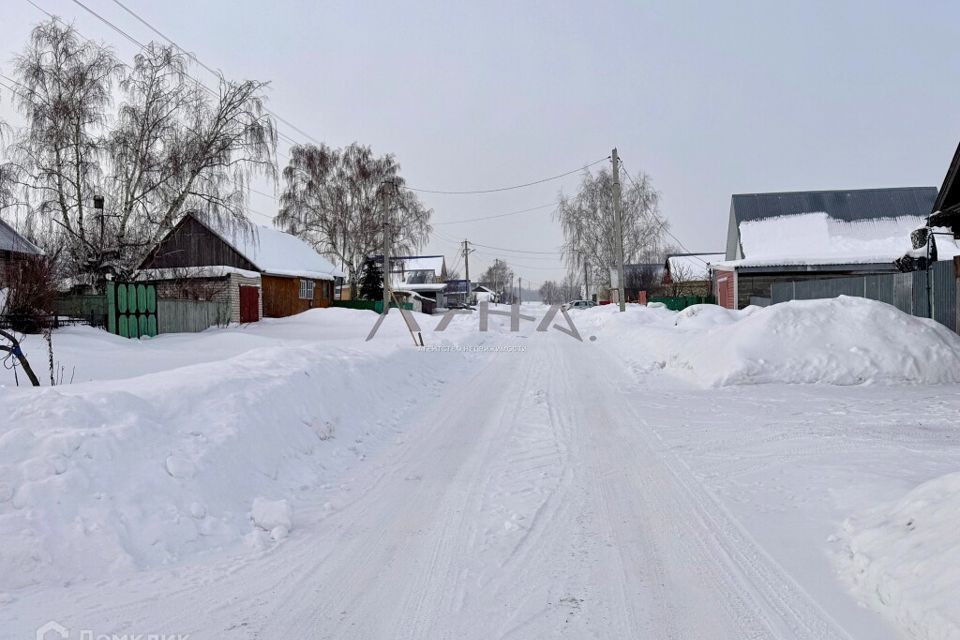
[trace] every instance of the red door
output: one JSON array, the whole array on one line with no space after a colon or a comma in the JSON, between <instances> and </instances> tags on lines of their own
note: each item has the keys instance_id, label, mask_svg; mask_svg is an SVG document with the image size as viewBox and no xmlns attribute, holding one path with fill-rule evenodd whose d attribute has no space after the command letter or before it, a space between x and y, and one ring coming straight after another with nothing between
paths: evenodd
<instances>
[{"instance_id":1,"label":"red door","mask_svg":"<svg viewBox=\"0 0 960 640\"><path fill-rule=\"evenodd\" d=\"M717 303L722 307L733 309L737 309L737 300L734 299L735 289L734 282L735 272L722 272L718 271L716 276L717 296Z\"/></svg>"},{"instance_id":2,"label":"red door","mask_svg":"<svg viewBox=\"0 0 960 640\"><path fill-rule=\"evenodd\" d=\"M243 323L255 322L259 320L259 288L252 286L241 286L239 288L240 314L240 322Z\"/></svg>"}]
</instances>

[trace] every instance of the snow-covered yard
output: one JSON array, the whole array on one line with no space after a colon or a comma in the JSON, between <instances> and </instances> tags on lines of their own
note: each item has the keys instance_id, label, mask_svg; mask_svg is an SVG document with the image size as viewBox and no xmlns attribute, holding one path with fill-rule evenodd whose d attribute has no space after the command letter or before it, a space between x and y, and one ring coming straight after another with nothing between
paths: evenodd
<instances>
[{"instance_id":1,"label":"snow-covered yard","mask_svg":"<svg viewBox=\"0 0 960 640\"><path fill-rule=\"evenodd\" d=\"M584 341L524 320L519 333L509 332L509 318L493 316L489 333L479 333L477 316L458 316L444 333L431 331L439 319L418 316L427 344L444 350L418 351L395 313L371 342L363 342L376 317L369 312L329 309L243 327L133 342L79 327L55 334L55 355L75 384L41 389L13 388L10 372L1 370L0 481L0 637L29 638L47 620L98 634L189 634L191 638L872 638L948 638L960 636L960 561L955 540L960 442L960 339L943 328L871 301L842 298L731 312L704 305L679 313L633 306L624 315L609 307L570 312ZM45 355L43 342L27 340L27 352Z\"/></svg>"}]
</instances>

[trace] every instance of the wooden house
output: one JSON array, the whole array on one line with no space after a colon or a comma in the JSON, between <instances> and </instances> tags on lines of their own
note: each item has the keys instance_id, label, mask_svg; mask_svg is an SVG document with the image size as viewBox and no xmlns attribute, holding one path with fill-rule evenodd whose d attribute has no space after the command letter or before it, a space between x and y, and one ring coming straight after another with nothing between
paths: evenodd
<instances>
[{"instance_id":1,"label":"wooden house","mask_svg":"<svg viewBox=\"0 0 960 640\"><path fill-rule=\"evenodd\" d=\"M184 298L221 301L228 304L230 320L234 322L252 322L264 317L281 317L293 315L313 308L330 306L335 280L343 274L311 247L298 238L269 227L218 221L198 213L188 213L149 253L140 266L139 278L157 282L159 298Z\"/></svg>"},{"instance_id":2,"label":"wooden house","mask_svg":"<svg viewBox=\"0 0 960 640\"><path fill-rule=\"evenodd\" d=\"M13 229L13 227L0 219L0 288L4 287L12 278L14 271L22 261L31 257L42 255L42 250L27 240Z\"/></svg>"}]
</instances>

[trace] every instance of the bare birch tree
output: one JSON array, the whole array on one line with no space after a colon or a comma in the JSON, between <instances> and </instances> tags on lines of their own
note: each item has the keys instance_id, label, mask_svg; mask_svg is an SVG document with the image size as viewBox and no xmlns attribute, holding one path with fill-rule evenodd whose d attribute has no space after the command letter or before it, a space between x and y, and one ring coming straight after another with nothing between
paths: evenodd
<instances>
[{"instance_id":1,"label":"bare birch tree","mask_svg":"<svg viewBox=\"0 0 960 640\"><path fill-rule=\"evenodd\" d=\"M34 28L24 52L15 59L15 74L19 82L14 100L28 123L18 134L14 143L18 180L27 191L29 225L37 215L46 222L49 231L56 227L56 235L64 239L64 258L76 264L83 263L97 250L89 235L93 227L88 209L101 177L103 133L112 99L112 86L122 67L109 48L80 39L73 29L51 20Z\"/></svg>"},{"instance_id":2,"label":"bare birch tree","mask_svg":"<svg viewBox=\"0 0 960 640\"><path fill-rule=\"evenodd\" d=\"M481 277L481 282L490 289L495 292L500 302L507 302L511 294L511 283L514 277L514 273L505 260L495 259L492 265L488 267Z\"/></svg>"},{"instance_id":3,"label":"bare birch tree","mask_svg":"<svg viewBox=\"0 0 960 640\"><path fill-rule=\"evenodd\" d=\"M585 171L579 192L570 198L561 194L556 215L564 232L563 258L568 267L573 273L582 273L586 265L591 282L610 284L610 269L616 265L617 230L613 207L613 183L611 173L605 169L595 174ZM662 244L666 223L658 216L659 194L653 188L648 177L643 173L635 185L632 181L622 185L622 204L625 262L629 263L641 256L657 253Z\"/></svg>"},{"instance_id":4,"label":"bare birch tree","mask_svg":"<svg viewBox=\"0 0 960 640\"><path fill-rule=\"evenodd\" d=\"M356 289L363 266L370 255L382 253L385 224L390 221L392 251L394 255L415 252L429 237L432 211L424 206L414 194L404 188L404 181L400 174L400 167L393 155L375 156L369 147L354 143L340 150L314 145L294 146L290 152L290 161L283 171L284 186L278 216L274 219L277 225L310 243L320 252L342 261L349 276L352 295L356 295Z\"/></svg>"},{"instance_id":5,"label":"bare birch tree","mask_svg":"<svg viewBox=\"0 0 960 640\"><path fill-rule=\"evenodd\" d=\"M189 58L170 46L151 43L128 65L122 64L108 47L81 38L71 27L55 19L36 26L24 51L16 60L16 104L28 123L15 134L12 148L13 166L8 172L25 196L28 226L41 232L49 245L63 249L63 261L69 273L99 273L107 266L126 274L135 267L146 251L190 209L242 222L251 178L259 174L276 179L276 130L263 104L264 82L220 80L217 89L207 89L188 76ZM106 206L102 212L93 209L93 196L104 196Z\"/></svg>"}]
</instances>

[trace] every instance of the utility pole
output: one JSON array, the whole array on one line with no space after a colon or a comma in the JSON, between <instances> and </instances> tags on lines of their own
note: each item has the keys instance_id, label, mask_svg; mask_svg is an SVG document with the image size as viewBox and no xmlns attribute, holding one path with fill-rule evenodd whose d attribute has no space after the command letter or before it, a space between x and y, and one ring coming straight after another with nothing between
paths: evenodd
<instances>
[{"instance_id":1,"label":"utility pole","mask_svg":"<svg viewBox=\"0 0 960 640\"><path fill-rule=\"evenodd\" d=\"M618 285L618 298L619 308L621 312L625 312L624 261L624 251L623 224L621 206L621 192L619 176L619 172L620 164L617 149L613 148L611 153L613 186L613 203L617 229L616 247L617 251Z\"/></svg>"},{"instance_id":2,"label":"utility pole","mask_svg":"<svg viewBox=\"0 0 960 640\"><path fill-rule=\"evenodd\" d=\"M584 287L584 295L585 299L590 300L591 298L589 292L588 267L586 262L581 255L581 259L583 263Z\"/></svg>"},{"instance_id":3,"label":"utility pole","mask_svg":"<svg viewBox=\"0 0 960 640\"><path fill-rule=\"evenodd\" d=\"M519 302L522 306L522 277L518 276L518 288Z\"/></svg>"},{"instance_id":4,"label":"utility pole","mask_svg":"<svg viewBox=\"0 0 960 640\"><path fill-rule=\"evenodd\" d=\"M470 305L472 298L472 290L469 271L469 254L475 250L469 249L469 241L465 238L462 244L463 244L463 254L465 269L466 286L467 286L465 302Z\"/></svg>"},{"instance_id":5,"label":"utility pole","mask_svg":"<svg viewBox=\"0 0 960 640\"><path fill-rule=\"evenodd\" d=\"M389 310L391 297L390 284L390 257L391 235L391 224L393 217L392 213L394 204L392 199L386 208L383 236L384 240L383 253L383 313L386 314ZM389 181L380 184L393 184Z\"/></svg>"}]
</instances>

